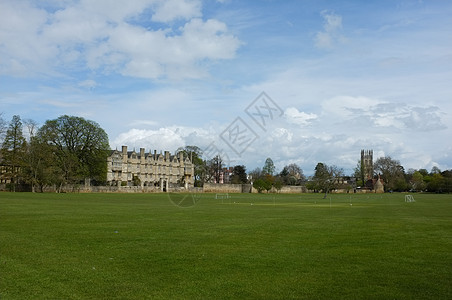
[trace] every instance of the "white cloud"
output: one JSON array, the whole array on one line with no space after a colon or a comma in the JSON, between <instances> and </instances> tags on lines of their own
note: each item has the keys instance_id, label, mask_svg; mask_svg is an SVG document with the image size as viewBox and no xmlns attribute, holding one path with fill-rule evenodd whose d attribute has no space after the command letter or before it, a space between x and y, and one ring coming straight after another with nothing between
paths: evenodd
<instances>
[{"instance_id":1,"label":"white cloud","mask_svg":"<svg viewBox=\"0 0 452 300\"><path fill-rule=\"evenodd\" d=\"M296 108L294 107L290 107L285 110L284 115L285 115L288 122L295 124L302 125L307 125L313 120L317 119L317 115L313 113L309 113L301 112Z\"/></svg>"},{"instance_id":2,"label":"white cloud","mask_svg":"<svg viewBox=\"0 0 452 300\"><path fill-rule=\"evenodd\" d=\"M126 6L122 2L100 1L81 1L53 11L47 11L23 2L2 2L0 9L0 71L4 74L13 74L31 75L89 69L96 72L108 73L115 72L129 76L155 79L168 77L187 78L198 78L207 75L206 62L233 58L241 42L228 31L227 25L215 19L201 20L201 5L200 1L178 0L169 1L129 1ZM140 25L140 19L148 22L151 18L155 21L168 22L177 19L186 20L181 28L173 28L171 23L159 28L151 28Z\"/></svg>"},{"instance_id":3,"label":"white cloud","mask_svg":"<svg viewBox=\"0 0 452 300\"><path fill-rule=\"evenodd\" d=\"M370 108L382 102L380 100L372 99L367 97L357 96L359 97L349 96L337 96L326 100L322 102L322 109L324 113L333 115L337 115L338 117L346 119L352 116L355 116L357 112L362 113L367 112Z\"/></svg>"},{"instance_id":4,"label":"white cloud","mask_svg":"<svg viewBox=\"0 0 452 300\"><path fill-rule=\"evenodd\" d=\"M334 13L325 10L321 12L321 14L324 20L323 31L319 31L315 36L315 44L318 48L325 49L331 49L339 42L343 42L345 39L341 33L342 29L342 17Z\"/></svg>"},{"instance_id":5,"label":"white cloud","mask_svg":"<svg viewBox=\"0 0 452 300\"><path fill-rule=\"evenodd\" d=\"M176 19L190 19L194 17L201 17L201 2L197 0L181 0L183 1L175 0L163 0L161 1L157 1L156 6L155 12L152 17L152 20L158 22L168 22L172 21Z\"/></svg>"},{"instance_id":6,"label":"white cloud","mask_svg":"<svg viewBox=\"0 0 452 300\"><path fill-rule=\"evenodd\" d=\"M187 145L195 145L202 148L207 146L212 140L212 137L217 135L210 130L201 128L178 126L171 126L167 127L162 127L156 130L150 129L131 129L118 135L112 142L111 145L114 148L118 148L125 144L130 148L141 148L143 147L149 150L169 150L172 152L176 151L179 147L183 147Z\"/></svg>"},{"instance_id":7,"label":"white cloud","mask_svg":"<svg viewBox=\"0 0 452 300\"><path fill-rule=\"evenodd\" d=\"M216 20L210 20L192 19L180 28L181 34L174 36L165 31L149 31L129 25L117 27L111 37L112 46L125 56L126 60L124 68L121 72L125 75L148 78L156 78L165 76L180 78L198 78L204 76L206 72L199 62L208 59L212 60L233 58L240 44L239 40L233 36L228 34L226 25Z\"/></svg>"},{"instance_id":8,"label":"white cloud","mask_svg":"<svg viewBox=\"0 0 452 300\"><path fill-rule=\"evenodd\" d=\"M383 127L401 130L428 131L440 130L446 128L442 120L443 114L437 106L422 106L403 103L397 103L368 98L368 97L339 96L326 100L322 104L323 115L333 116L336 124L341 122L352 123L369 128L378 128Z\"/></svg>"}]
</instances>

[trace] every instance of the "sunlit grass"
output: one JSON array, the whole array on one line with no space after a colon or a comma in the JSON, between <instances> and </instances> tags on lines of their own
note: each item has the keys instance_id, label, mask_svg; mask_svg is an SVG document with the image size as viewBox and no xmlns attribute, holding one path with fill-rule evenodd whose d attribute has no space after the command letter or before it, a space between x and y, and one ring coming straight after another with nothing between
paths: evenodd
<instances>
[{"instance_id":1,"label":"sunlit grass","mask_svg":"<svg viewBox=\"0 0 452 300\"><path fill-rule=\"evenodd\" d=\"M168 194L42 194L0 193L0 299L193 299L235 299L239 298L272 299L304 298L309 299L373 299L452 299L452 195L415 194L416 203L404 203L404 194L331 194L324 200L320 194L277 195L271 194L232 194L230 199L215 199L214 194L200 194L191 205L176 206Z\"/></svg>"}]
</instances>

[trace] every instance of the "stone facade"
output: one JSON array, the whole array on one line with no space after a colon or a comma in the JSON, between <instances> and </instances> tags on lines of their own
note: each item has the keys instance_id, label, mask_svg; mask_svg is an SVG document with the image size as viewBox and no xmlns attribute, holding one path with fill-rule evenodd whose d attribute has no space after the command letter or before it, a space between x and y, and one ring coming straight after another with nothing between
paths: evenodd
<instances>
[{"instance_id":1,"label":"stone facade","mask_svg":"<svg viewBox=\"0 0 452 300\"><path fill-rule=\"evenodd\" d=\"M379 174L378 173L378 178L374 178L373 152L373 150L361 150L361 165L364 170L365 184L364 182L365 188L366 188L376 193L384 193L384 184L382 179L381 179Z\"/></svg>"},{"instance_id":2,"label":"stone facade","mask_svg":"<svg viewBox=\"0 0 452 300\"><path fill-rule=\"evenodd\" d=\"M373 161L373 150L361 150L361 167L363 168L364 174L364 179L367 180L372 179L374 174Z\"/></svg>"},{"instance_id":3,"label":"stone facade","mask_svg":"<svg viewBox=\"0 0 452 300\"><path fill-rule=\"evenodd\" d=\"M167 151L159 154L155 151L153 153L145 153L145 148L140 148L140 152L128 151L127 146L122 146L122 151L112 150L110 155L107 160L107 181L109 185L128 186L154 187L163 191L168 191L170 187L177 187L182 186L186 189L193 187L194 167L189 157L184 157L183 152L178 155L172 155Z\"/></svg>"}]
</instances>

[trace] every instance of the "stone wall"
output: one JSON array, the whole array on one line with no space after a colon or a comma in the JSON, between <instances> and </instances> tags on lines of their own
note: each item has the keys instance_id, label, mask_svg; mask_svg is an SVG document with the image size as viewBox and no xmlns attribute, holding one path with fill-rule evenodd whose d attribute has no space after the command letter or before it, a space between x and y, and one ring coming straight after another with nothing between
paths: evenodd
<instances>
[{"instance_id":1,"label":"stone wall","mask_svg":"<svg viewBox=\"0 0 452 300\"><path fill-rule=\"evenodd\" d=\"M305 186L284 186L279 190L278 190L273 187L272 188L269 192L270 193L290 194L301 193L307 193L308 191ZM252 188L252 193L258 193L258 191L254 188ZM266 193L268 192L264 190L262 193Z\"/></svg>"},{"instance_id":2,"label":"stone wall","mask_svg":"<svg viewBox=\"0 0 452 300\"><path fill-rule=\"evenodd\" d=\"M209 183L205 183L203 188L203 192L222 193L241 193L242 191L242 184L229 184Z\"/></svg>"},{"instance_id":3,"label":"stone wall","mask_svg":"<svg viewBox=\"0 0 452 300\"><path fill-rule=\"evenodd\" d=\"M222 193L258 193L258 191L249 184L221 184L205 183L204 185L203 192ZM287 194L296 193L306 193L307 189L303 186L283 186L279 191L274 188L270 189L270 193L283 193ZM266 191L263 192L266 193Z\"/></svg>"}]
</instances>

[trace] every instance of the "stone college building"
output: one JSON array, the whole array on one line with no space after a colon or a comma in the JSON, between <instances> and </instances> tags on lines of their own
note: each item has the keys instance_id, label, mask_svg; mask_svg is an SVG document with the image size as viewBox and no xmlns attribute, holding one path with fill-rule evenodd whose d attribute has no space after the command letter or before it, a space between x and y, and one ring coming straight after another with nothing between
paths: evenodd
<instances>
[{"instance_id":1,"label":"stone college building","mask_svg":"<svg viewBox=\"0 0 452 300\"><path fill-rule=\"evenodd\" d=\"M184 157L183 152L178 155L171 155L168 151L158 154L154 149L154 153L145 153L145 148L140 148L139 153L132 151L128 151L127 146L122 146L122 151L112 150L107 160L107 181L109 185L116 186L138 186L159 189L162 191L168 191L170 187L179 187L183 186L187 189L193 186L194 167L189 157Z\"/></svg>"}]
</instances>

